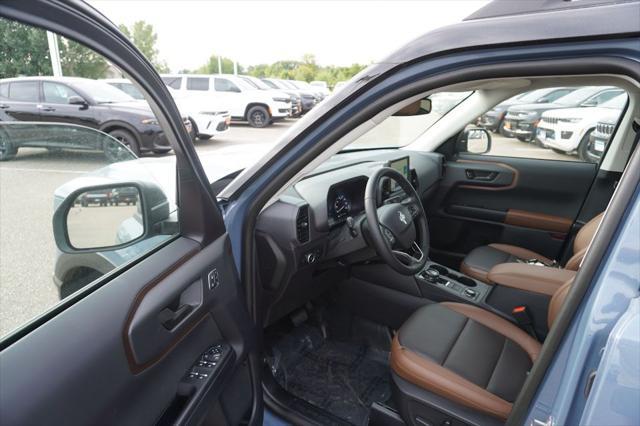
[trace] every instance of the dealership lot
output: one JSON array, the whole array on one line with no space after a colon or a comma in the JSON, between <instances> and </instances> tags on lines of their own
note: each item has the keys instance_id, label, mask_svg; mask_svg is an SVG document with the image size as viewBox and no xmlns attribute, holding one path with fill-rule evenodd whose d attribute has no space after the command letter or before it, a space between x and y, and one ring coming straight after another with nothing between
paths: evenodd
<instances>
[{"instance_id":1,"label":"dealership lot","mask_svg":"<svg viewBox=\"0 0 640 426\"><path fill-rule=\"evenodd\" d=\"M0 336L4 334L55 304L58 300L57 290L52 280L56 249L51 229L51 220L53 213L53 194L56 188L68 181L107 164L102 154L96 152L62 151L49 152L43 149L25 149L20 150L15 160L0 163L0 231L2 235L0 249ZM263 129L253 128L245 124L234 124L228 132L218 138L196 141L196 148L199 153L213 152L224 147L251 144L274 145L278 139L296 120L288 120ZM512 139L494 135L491 154L576 161L577 158L560 154ZM32 254L24 257L25 252Z\"/></svg>"}]
</instances>

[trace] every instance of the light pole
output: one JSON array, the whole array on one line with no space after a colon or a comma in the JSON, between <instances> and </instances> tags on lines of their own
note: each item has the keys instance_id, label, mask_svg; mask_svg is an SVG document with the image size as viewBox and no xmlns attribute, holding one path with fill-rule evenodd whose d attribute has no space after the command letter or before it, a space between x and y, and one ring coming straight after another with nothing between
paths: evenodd
<instances>
[{"instance_id":1,"label":"light pole","mask_svg":"<svg viewBox=\"0 0 640 426\"><path fill-rule=\"evenodd\" d=\"M62 77L62 71L57 37L55 33L47 31L47 35L49 51L52 66L53 76L58 77Z\"/></svg>"}]
</instances>

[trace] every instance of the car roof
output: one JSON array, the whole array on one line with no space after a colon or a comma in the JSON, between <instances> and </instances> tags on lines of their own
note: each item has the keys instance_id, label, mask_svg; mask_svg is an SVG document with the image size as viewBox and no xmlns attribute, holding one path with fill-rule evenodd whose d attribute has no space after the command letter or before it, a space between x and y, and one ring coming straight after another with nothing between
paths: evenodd
<instances>
[{"instance_id":1,"label":"car roof","mask_svg":"<svg viewBox=\"0 0 640 426\"><path fill-rule=\"evenodd\" d=\"M83 81L97 81L95 80L79 77L69 77L39 76L25 76L23 77L17 77L2 79L0 79L0 82L25 81L42 81L65 82L70 83L74 82Z\"/></svg>"},{"instance_id":2,"label":"car roof","mask_svg":"<svg viewBox=\"0 0 640 426\"><path fill-rule=\"evenodd\" d=\"M463 20L467 21L481 19L519 15L552 11L558 11L589 7L595 7L619 3L631 3L638 0L581 0L577 1L567 0L528 0L524 1L504 0L494 0L476 11Z\"/></svg>"},{"instance_id":3,"label":"car roof","mask_svg":"<svg viewBox=\"0 0 640 426\"><path fill-rule=\"evenodd\" d=\"M485 7L492 7L482 12L483 8L460 23L439 28L420 36L377 63L396 65L410 62L436 54L465 49L484 49L488 46L511 45L532 42L542 42L564 40L592 39L598 37L638 35L640 30L639 0L582 0L570 8L550 7L536 9L532 7L516 9L508 16L496 15L498 6L512 2L505 0L497 0ZM532 0L531 3L539 5L561 3L561 0Z\"/></svg>"}]
</instances>

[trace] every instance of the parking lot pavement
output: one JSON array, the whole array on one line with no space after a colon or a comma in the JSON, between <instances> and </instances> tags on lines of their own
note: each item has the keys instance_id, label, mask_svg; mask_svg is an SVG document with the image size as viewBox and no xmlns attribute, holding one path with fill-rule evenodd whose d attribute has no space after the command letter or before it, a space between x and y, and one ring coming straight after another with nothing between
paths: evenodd
<instances>
[{"instance_id":1,"label":"parking lot pavement","mask_svg":"<svg viewBox=\"0 0 640 426\"><path fill-rule=\"evenodd\" d=\"M21 149L14 160L0 164L0 335L3 335L54 305L58 300L57 290L52 281L56 249L52 234L53 194L55 189L70 180L107 164L102 154L74 151L49 152L43 149ZM288 120L263 129L257 129L241 124L234 124L227 133L211 140L199 140L194 143L198 153L213 152L223 147L247 144L275 144L279 136L293 124L294 120ZM524 157L532 157L575 161L575 157L566 156L512 139L494 135L491 154Z\"/></svg>"}]
</instances>

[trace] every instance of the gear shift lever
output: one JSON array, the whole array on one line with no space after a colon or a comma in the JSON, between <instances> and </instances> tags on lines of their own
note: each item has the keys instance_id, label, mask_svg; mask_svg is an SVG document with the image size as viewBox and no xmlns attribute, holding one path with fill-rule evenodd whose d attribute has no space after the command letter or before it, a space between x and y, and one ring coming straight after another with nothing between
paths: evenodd
<instances>
[{"instance_id":1,"label":"gear shift lever","mask_svg":"<svg viewBox=\"0 0 640 426\"><path fill-rule=\"evenodd\" d=\"M428 268L422 273L423 278L432 283L437 282L437 281L441 274L438 270L430 268Z\"/></svg>"}]
</instances>

